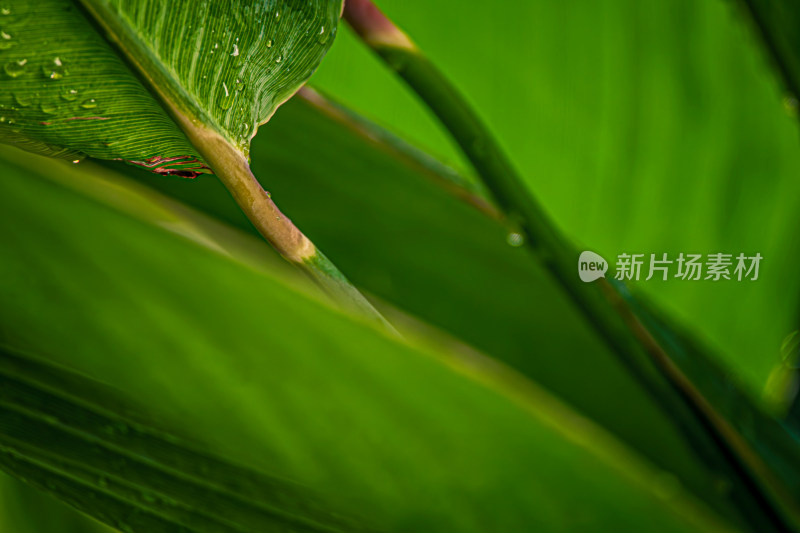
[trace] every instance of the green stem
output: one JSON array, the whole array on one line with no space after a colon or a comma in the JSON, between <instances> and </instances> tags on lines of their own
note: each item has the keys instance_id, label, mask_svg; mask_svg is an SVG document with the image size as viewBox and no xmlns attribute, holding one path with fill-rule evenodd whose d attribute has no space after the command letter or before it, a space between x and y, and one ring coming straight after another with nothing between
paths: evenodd
<instances>
[{"instance_id":1,"label":"green stem","mask_svg":"<svg viewBox=\"0 0 800 533\"><path fill-rule=\"evenodd\" d=\"M217 157L211 156L215 160L212 164L219 178L232 195L237 203L258 231L285 259L296 266L313 280L335 301L357 313L381 324L394 333L394 329L348 279L341 272L276 206L269 193L265 191L252 173L244 158L219 158L219 152L216 152Z\"/></svg>"},{"instance_id":2,"label":"green stem","mask_svg":"<svg viewBox=\"0 0 800 533\"><path fill-rule=\"evenodd\" d=\"M784 517L763 496L761 482L770 476L762 462L740 435L714 408L674 362L642 322L640 308L634 307L625 287L616 281L603 278L593 283L581 282L576 271L579 254L549 219L488 129L461 94L406 35L369 0L346 0L344 17L356 32L410 87L439 119L460 147L509 221L524 234L526 245L559 283L593 328L615 351L634 376L646 387L668 416L676 421L690 441L701 450L703 457L733 478L741 491L737 504L745 508L754 525L780 531L785 529Z\"/></svg>"},{"instance_id":3,"label":"green stem","mask_svg":"<svg viewBox=\"0 0 800 533\"><path fill-rule=\"evenodd\" d=\"M576 273L578 255L549 220L491 134L461 94L421 52L416 45L368 0L347 0L344 17L361 37L393 70L397 72L429 107L451 134L473 166L498 205L512 223L524 233L525 243L559 282L601 335L620 352L635 358L640 354L642 344L650 352L662 354L662 350L649 335L642 333L640 324L625 324L630 319L627 308L611 285L602 278L599 283L582 283ZM630 336L632 329L641 345ZM610 312L609 303L617 312Z\"/></svg>"},{"instance_id":4,"label":"green stem","mask_svg":"<svg viewBox=\"0 0 800 533\"><path fill-rule=\"evenodd\" d=\"M204 109L174 78L172 74L144 43L128 24L124 24L108 3L82 0L83 5L93 16L125 55L161 101L191 142L232 195L237 203L262 236L285 258L308 275L334 299L345 307L394 330L369 302L287 217L283 215L252 173L245 155L224 135Z\"/></svg>"},{"instance_id":5,"label":"green stem","mask_svg":"<svg viewBox=\"0 0 800 533\"><path fill-rule=\"evenodd\" d=\"M461 94L421 52L414 43L376 8L370 0L348 0L345 5L345 18L366 43L398 74L402 77L446 127L471 163L498 205L512 224L518 226L526 238L525 243L545 265L604 337L624 354L639 349L632 340L627 327L609 313L607 291L599 284L587 284L580 281L576 273L578 255L567 243L529 192L526 186L494 138ZM661 350L649 339L645 339L650 350Z\"/></svg>"}]
</instances>

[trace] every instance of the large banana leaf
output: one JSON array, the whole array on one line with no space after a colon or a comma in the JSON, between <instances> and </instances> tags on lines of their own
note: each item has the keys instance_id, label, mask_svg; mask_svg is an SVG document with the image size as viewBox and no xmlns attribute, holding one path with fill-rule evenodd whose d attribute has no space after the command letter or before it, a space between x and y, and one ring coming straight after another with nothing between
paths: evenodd
<instances>
[{"instance_id":1,"label":"large banana leaf","mask_svg":"<svg viewBox=\"0 0 800 533\"><path fill-rule=\"evenodd\" d=\"M0 267L0 300L25 304L0 310L4 344L31 350L117 385L201 444L270 474L300 482L329 499L336 513L356 516L384 531L513 531L544 528L687 531L716 529L720 522L684 492L671 476L660 474L602 430L521 377L475 353L443 352L397 339L343 315L286 284L279 275L254 268L246 257L226 255L197 236L163 227L159 218L129 217L113 208L128 194L125 180L110 176L108 202L80 193L81 171L49 160L20 159L3 165L0 226L26 227L26 232L2 232L2 247L14 251ZM76 493L88 490L107 497L111 489L88 475ZM46 455L51 445L34 431L13 438L32 443ZM99 468L89 453L70 458L82 471ZM85 508L102 517L111 507L105 497ZM90 320L94 334L77 337L72 332ZM125 465L104 464L103 468L116 477ZM54 431L72 423L42 419ZM5 461L3 467L19 473L20 464ZM42 261L44 251L59 261ZM78 208L82 217L68 216ZM0 439L8 445L8 431Z\"/></svg>"}]
</instances>

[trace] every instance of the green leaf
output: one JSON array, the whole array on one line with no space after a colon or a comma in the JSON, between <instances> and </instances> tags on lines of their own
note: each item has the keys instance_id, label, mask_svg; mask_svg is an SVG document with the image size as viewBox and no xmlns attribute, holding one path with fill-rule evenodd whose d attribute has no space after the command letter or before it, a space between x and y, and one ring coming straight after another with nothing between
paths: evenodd
<instances>
[{"instance_id":1,"label":"green leaf","mask_svg":"<svg viewBox=\"0 0 800 533\"><path fill-rule=\"evenodd\" d=\"M657 471L589 421L578 416L536 386L479 354L444 353L393 338L335 311L285 284L281 277L252 268L249 264L164 228L121 214L99 198L89 199L63 184L81 180L77 168L28 157L3 166L5 178L0 185L0 223L25 229L0 235L9 260L0 263L0 300L20 303L0 308L0 336L5 343L43 355L122 388L184 432L223 456L234 455L239 463L306 485L335 504L335 512L361 516L384 531L511 531L560 528L629 531L708 531L721 527L717 519L684 492L671 476ZM125 181L111 175L115 196L126 195ZM78 209L82 217L66 216ZM45 253L59 261L42 260Z\"/></svg>"},{"instance_id":2,"label":"green leaf","mask_svg":"<svg viewBox=\"0 0 800 533\"><path fill-rule=\"evenodd\" d=\"M272 191L292 215L348 269L357 285L424 321L501 360L548 388L664 469L674 472L688 488L718 510L744 520L741 496L717 447L698 447L660 406L565 300L538 263L522 248L508 244L509 229L480 206L479 197L458 185L460 178L428 157L420 154L379 128L317 98L293 100L254 143L254 168L273 169ZM800 481L796 467L800 451L794 438L763 412L735 379L717 365L712 351L681 346L678 361L720 414L759 451L782 485L793 491ZM249 226L232 203L221 195L216 181L201 178L187 187L183 180L166 180L135 171L135 178L180 198L246 230ZM680 329L659 327L673 344ZM370 250L370 262L363 261L363 250ZM458 188L460 196L449 193Z\"/></svg>"},{"instance_id":3,"label":"green leaf","mask_svg":"<svg viewBox=\"0 0 800 533\"><path fill-rule=\"evenodd\" d=\"M5 2L0 19L3 31L0 55L4 70L0 100L0 140L37 152L71 158L84 154L101 159L122 159L160 173L194 174L207 171L208 148L197 145L216 141L245 157L257 128L308 79L332 43L341 9L341 0L303 2L295 0L234 2L86 0L46 0L34 3L23 0ZM98 24L115 46L98 33Z\"/></svg>"},{"instance_id":4,"label":"green leaf","mask_svg":"<svg viewBox=\"0 0 800 533\"><path fill-rule=\"evenodd\" d=\"M121 398L118 392L61 369L44 365L32 358L4 351L0 356L0 467L123 531L264 531L288 529L299 531L364 531L359 524L335 515L318 502L319 497L288 481L272 478L198 450L176 437L152 425L152 414L143 415Z\"/></svg>"}]
</instances>

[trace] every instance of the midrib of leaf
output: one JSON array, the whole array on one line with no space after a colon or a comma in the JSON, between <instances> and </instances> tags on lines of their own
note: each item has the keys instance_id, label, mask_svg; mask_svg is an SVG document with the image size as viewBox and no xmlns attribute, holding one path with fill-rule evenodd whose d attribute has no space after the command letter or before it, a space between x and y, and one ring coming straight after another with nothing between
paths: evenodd
<instances>
[{"instance_id":1,"label":"midrib of leaf","mask_svg":"<svg viewBox=\"0 0 800 533\"><path fill-rule=\"evenodd\" d=\"M213 168L235 168L243 166L249 168L246 154L235 146L234 141L225 133L218 122L208 113L197 102L178 81L175 73L169 71L157 55L138 35L123 15L111 9L108 3L101 0L80 0L96 21L102 26L107 34L147 83L148 87L158 95L162 103L188 137L190 141L211 164Z\"/></svg>"},{"instance_id":2,"label":"midrib of leaf","mask_svg":"<svg viewBox=\"0 0 800 533\"><path fill-rule=\"evenodd\" d=\"M185 89L175 73L170 72L153 49L146 44L129 20L103 0L80 0L92 16L104 29L108 36L142 76L150 89L157 94L165 107L192 144L204 158L260 233L289 261L305 272L340 304L394 332L394 328L376 311L372 305L288 218L277 207L250 170L247 152L250 139L237 145L225 132L225 128ZM287 100L306 80L294 72L286 79L281 79L275 94L284 94ZM332 0L321 5L338 5ZM302 73L305 66L301 63L297 68ZM306 35L303 39L314 38ZM270 113L263 119L268 120Z\"/></svg>"}]
</instances>

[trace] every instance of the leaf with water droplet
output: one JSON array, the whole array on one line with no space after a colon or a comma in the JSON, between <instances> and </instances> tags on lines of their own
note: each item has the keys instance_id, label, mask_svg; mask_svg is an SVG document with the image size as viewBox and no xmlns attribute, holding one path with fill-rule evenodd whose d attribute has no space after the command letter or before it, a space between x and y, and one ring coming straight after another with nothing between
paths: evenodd
<instances>
[{"instance_id":1,"label":"leaf with water droplet","mask_svg":"<svg viewBox=\"0 0 800 533\"><path fill-rule=\"evenodd\" d=\"M153 3L146 0L81 0L86 9L75 9L71 0L36 0L36 13L58 13L58 17L26 16L32 12L30 0L10 0L0 25L0 50L9 46L3 57L4 91L32 91L33 85L21 83L36 78L48 86L35 86L42 93L33 99L35 115L19 117L26 136L10 135L10 130L0 128L0 141L23 146L51 146L55 156L67 149L99 158L127 160L159 172L181 171L185 175L209 170L201 148L191 145L184 130L169 117L179 115L191 117L186 124L212 131L245 157L249 154L250 134L242 135L241 124L261 124L309 78L331 44L327 41L339 21L342 0L273 0L264 4L263 0L225 1L224 8L214 2L175 2ZM74 102L78 105L59 105L42 121L41 102ZM162 32L163 25L179 21L193 32ZM23 47L13 45L25 42L25 57L11 55ZM206 117L206 124L199 125L196 117ZM86 17L103 20L95 25ZM151 167L149 160L165 162Z\"/></svg>"}]
</instances>

